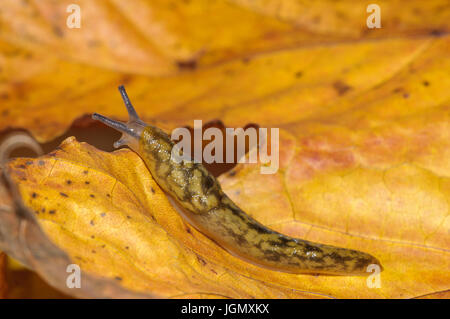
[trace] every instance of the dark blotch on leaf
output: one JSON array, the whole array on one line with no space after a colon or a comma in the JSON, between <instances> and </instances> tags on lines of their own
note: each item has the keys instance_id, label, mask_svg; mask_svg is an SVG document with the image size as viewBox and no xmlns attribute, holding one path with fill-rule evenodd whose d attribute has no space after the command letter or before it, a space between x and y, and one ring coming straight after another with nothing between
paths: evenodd
<instances>
[{"instance_id":1,"label":"dark blotch on leaf","mask_svg":"<svg viewBox=\"0 0 450 319\"><path fill-rule=\"evenodd\" d=\"M64 38L64 34L61 28L57 26L53 26L53 33L57 36L62 38L63 36Z\"/></svg>"},{"instance_id":2,"label":"dark blotch on leaf","mask_svg":"<svg viewBox=\"0 0 450 319\"><path fill-rule=\"evenodd\" d=\"M197 256L198 261L203 265L201 266L205 266L207 264L205 260L199 256L197 254Z\"/></svg>"},{"instance_id":3,"label":"dark blotch on leaf","mask_svg":"<svg viewBox=\"0 0 450 319\"><path fill-rule=\"evenodd\" d=\"M436 29L432 30L431 29L430 35L435 36L442 36L445 32L443 30L439 30Z\"/></svg>"},{"instance_id":4,"label":"dark blotch on leaf","mask_svg":"<svg viewBox=\"0 0 450 319\"><path fill-rule=\"evenodd\" d=\"M334 81L333 86L334 88L340 96L346 94L352 87L345 83L339 80L335 82Z\"/></svg>"},{"instance_id":5,"label":"dark blotch on leaf","mask_svg":"<svg viewBox=\"0 0 450 319\"><path fill-rule=\"evenodd\" d=\"M197 67L197 61L194 59L190 59L192 60L181 61L177 61L176 63L179 69L182 70L195 70Z\"/></svg>"}]
</instances>

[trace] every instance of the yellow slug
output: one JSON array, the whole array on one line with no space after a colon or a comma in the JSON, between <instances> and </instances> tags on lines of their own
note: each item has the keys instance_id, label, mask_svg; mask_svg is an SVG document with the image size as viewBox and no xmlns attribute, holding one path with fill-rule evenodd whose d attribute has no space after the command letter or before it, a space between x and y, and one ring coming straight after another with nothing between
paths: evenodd
<instances>
[{"instance_id":1,"label":"yellow slug","mask_svg":"<svg viewBox=\"0 0 450 319\"><path fill-rule=\"evenodd\" d=\"M192 160L174 161L171 155L174 143L167 134L157 127L146 124L140 120L128 97L124 87L120 85L119 90L129 113L129 121L124 123L113 120L96 113L91 117L123 133L121 139L114 143L115 148L126 144L143 159L155 180L166 193L174 206L188 222L230 253L256 265L278 271L293 273L304 273L346 275L368 275L367 267L372 264L381 265L375 257L363 252L326 245L290 237L269 229L258 222L244 212L224 193L215 177L205 169L201 163L196 163Z\"/></svg>"}]
</instances>

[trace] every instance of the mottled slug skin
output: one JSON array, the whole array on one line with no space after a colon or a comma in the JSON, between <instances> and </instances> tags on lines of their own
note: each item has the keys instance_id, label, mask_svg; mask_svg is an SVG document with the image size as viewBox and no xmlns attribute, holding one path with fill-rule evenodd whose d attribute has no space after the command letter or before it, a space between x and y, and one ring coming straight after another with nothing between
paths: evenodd
<instances>
[{"instance_id":1,"label":"mottled slug skin","mask_svg":"<svg viewBox=\"0 0 450 319\"><path fill-rule=\"evenodd\" d=\"M116 147L126 144L139 154L146 164L155 180L166 193L170 195L171 201L188 222L232 254L254 264L274 270L293 273L306 273L344 275L368 275L367 268L370 264L381 265L375 257L363 252L315 243L290 237L271 230L261 224L242 211L222 190L216 178L205 169L202 164L184 160L179 164L170 157L174 143L167 134L160 129L140 121L130 102L123 87L119 87L130 115L130 121L126 124L112 120L96 113L92 117L124 133L120 141L114 143Z\"/></svg>"},{"instance_id":2,"label":"mottled slug skin","mask_svg":"<svg viewBox=\"0 0 450 319\"><path fill-rule=\"evenodd\" d=\"M370 255L362 252L314 243L286 236L269 229L246 214L223 192L220 185L214 176L207 171L202 164L186 161L177 163L171 159L171 154L174 144L168 135L158 128L148 125L143 131L139 141L138 153L147 165L155 179L162 189L174 198L178 205L182 206L186 218L198 229L231 253L255 264L276 270L294 273L367 274L367 266L371 264L380 264L377 259Z\"/></svg>"}]
</instances>

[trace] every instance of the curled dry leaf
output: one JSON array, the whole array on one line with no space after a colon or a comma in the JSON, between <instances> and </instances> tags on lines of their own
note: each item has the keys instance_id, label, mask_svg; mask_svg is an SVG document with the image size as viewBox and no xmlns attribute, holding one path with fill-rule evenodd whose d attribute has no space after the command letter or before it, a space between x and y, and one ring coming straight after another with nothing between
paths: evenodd
<instances>
[{"instance_id":1,"label":"curled dry leaf","mask_svg":"<svg viewBox=\"0 0 450 319\"><path fill-rule=\"evenodd\" d=\"M2 252L0 252L0 299L6 297L7 290L6 273L6 269L7 265L6 263L7 261L6 256L7 255Z\"/></svg>"}]
</instances>

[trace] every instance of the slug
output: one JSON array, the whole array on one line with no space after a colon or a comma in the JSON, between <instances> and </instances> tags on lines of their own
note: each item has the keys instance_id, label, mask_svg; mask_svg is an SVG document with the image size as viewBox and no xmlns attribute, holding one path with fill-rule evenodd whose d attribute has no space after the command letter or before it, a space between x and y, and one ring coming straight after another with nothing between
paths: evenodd
<instances>
[{"instance_id":1,"label":"slug","mask_svg":"<svg viewBox=\"0 0 450 319\"><path fill-rule=\"evenodd\" d=\"M168 135L157 127L145 124L138 116L128 97L124 87L118 86L129 115L129 121L125 123L113 120L97 113L91 117L121 132L123 136L113 144L115 148L126 145L138 154L143 160L158 184L165 192L172 203L186 221L230 253L250 263L273 270L298 274L303 273L337 275L368 275L367 267L372 264L381 265L376 258L364 252L311 242L281 234L264 226L241 210L223 191L219 183L213 175L207 171L203 165L192 160L184 160L179 163L171 158L172 149L175 145Z\"/></svg>"}]
</instances>

